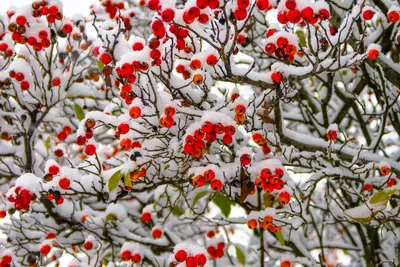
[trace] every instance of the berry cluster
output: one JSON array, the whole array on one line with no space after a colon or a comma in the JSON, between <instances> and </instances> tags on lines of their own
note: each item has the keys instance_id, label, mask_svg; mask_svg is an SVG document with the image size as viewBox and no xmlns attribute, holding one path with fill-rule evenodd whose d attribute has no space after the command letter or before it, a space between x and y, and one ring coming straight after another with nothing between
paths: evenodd
<instances>
[{"instance_id":1,"label":"berry cluster","mask_svg":"<svg viewBox=\"0 0 400 267\"><path fill-rule=\"evenodd\" d=\"M271 152L271 149L265 139L261 133L257 132L252 135L252 137L253 141L258 145L262 147L262 150L264 154L267 154Z\"/></svg>"},{"instance_id":2,"label":"berry cluster","mask_svg":"<svg viewBox=\"0 0 400 267\"><path fill-rule=\"evenodd\" d=\"M110 0L106 0L101 2L102 6L106 8L105 9L106 13L108 13L110 18L112 19L115 18L119 10L123 9L124 7L124 2L122 1L115 1L115 2Z\"/></svg>"},{"instance_id":3,"label":"berry cluster","mask_svg":"<svg viewBox=\"0 0 400 267\"><path fill-rule=\"evenodd\" d=\"M134 264L138 264L141 262L142 258L142 254L136 251L128 250L122 250L120 254L120 258L125 262L131 261Z\"/></svg>"},{"instance_id":4,"label":"berry cluster","mask_svg":"<svg viewBox=\"0 0 400 267\"><path fill-rule=\"evenodd\" d=\"M223 242L218 242L219 243L212 245L213 244L209 244L207 247L207 251L212 259L214 260L218 258L222 258L224 255L225 243Z\"/></svg>"},{"instance_id":5,"label":"berry cluster","mask_svg":"<svg viewBox=\"0 0 400 267\"><path fill-rule=\"evenodd\" d=\"M196 254L197 255L192 255L187 251L183 249L176 251L174 257L176 261L176 263L181 263L185 262L186 266L187 267L192 267L203 266L205 265L207 261L207 257L202 253Z\"/></svg>"},{"instance_id":6,"label":"berry cluster","mask_svg":"<svg viewBox=\"0 0 400 267\"><path fill-rule=\"evenodd\" d=\"M50 39L50 35L48 31L44 29L38 31L32 30L27 31L27 27L29 27L28 21L26 16L22 14L19 15L9 14L10 17L15 16L15 22L11 22L8 26L8 30L13 33L11 36L14 41L20 44L27 44L31 46L35 51L40 51L44 48L48 48L51 44ZM63 16L56 5L48 6L47 1L42 1L40 2L33 2L32 7L32 16L36 18L42 16L46 16L48 22L53 23L57 20L62 20ZM62 26L62 30L66 33L72 32L72 25L68 23Z\"/></svg>"},{"instance_id":7,"label":"berry cluster","mask_svg":"<svg viewBox=\"0 0 400 267\"><path fill-rule=\"evenodd\" d=\"M86 131L85 132L85 136L81 135L78 135L76 139L76 143L78 146L82 146L85 145L88 139L91 139L93 136L93 130L92 130L95 126L96 125L96 121L93 119L90 118L85 121L85 127ZM84 149L86 155L91 156L95 154L96 152L96 146L93 144L88 144L87 146L86 144L85 150Z\"/></svg>"},{"instance_id":8,"label":"berry cluster","mask_svg":"<svg viewBox=\"0 0 400 267\"><path fill-rule=\"evenodd\" d=\"M272 192L276 190L280 190L285 186L286 182L282 180L282 178L284 174L284 170L280 168L276 168L274 172L273 172L268 168L263 168L260 173L260 175L256 177L254 182L257 187L259 188L263 188L265 192L271 193Z\"/></svg>"},{"instance_id":9,"label":"berry cluster","mask_svg":"<svg viewBox=\"0 0 400 267\"><path fill-rule=\"evenodd\" d=\"M9 72L9 77L13 79L14 79L20 83L20 87L22 91L24 91L28 90L30 86L29 82L25 80L25 76L23 72L16 72L12 70L12 71Z\"/></svg>"},{"instance_id":10,"label":"berry cluster","mask_svg":"<svg viewBox=\"0 0 400 267\"><path fill-rule=\"evenodd\" d=\"M43 0L40 2L41 1L33 2L32 5L33 10L32 12L32 16L36 18L40 17L41 16L46 16L46 18L49 23L53 23L57 20L61 20L63 19L63 15L59 10L58 6L56 5L49 5L47 0Z\"/></svg>"},{"instance_id":11,"label":"berry cluster","mask_svg":"<svg viewBox=\"0 0 400 267\"><path fill-rule=\"evenodd\" d=\"M235 126L231 125L224 126L222 123L217 123L213 124L212 122L208 121L204 121L200 128L196 129L192 135L187 135L185 139L184 152L185 154L189 154L195 158L202 158L203 152L206 147L206 142L210 144L217 140L217 136L224 135L222 138L222 143L229 146L232 142L232 136L235 134L236 130Z\"/></svg>"},{"instance_id":12,"label":"berry cluster","mask_svg":"<svg viewBox=\"0 0 400 267\"><path fill-rule=\"evenodd\" d=\"M173 116L175 115L176 111L174 107L170 106L169 106L164 109L164 114L165 116L160 118L159 123L160 127L165 128L171 128L174 124L174 120Z\"/></svg>"},{"instance_id":13,"label":"berry cluster","mask_svg":"<svg viewBox=\"0 0 400 267\"><path fill-rule=\"evenodd\" d=\"M274 219L272 215L267 214L267 215L264 216L262 221L260 222L259 223L259 219L253 218L249 219L247 224L250 229L254 229L258 227L258 225L265 230L268 230L274 233L276 232L280 232L282 230L281 227L275 225L273 222Z\"/></svg>"},{"instance_id":14,"label":"berry cluster","mask_svg":"<svg viewBox=\"0 0 400 267\"><path fill-rule=\"evenodd\" d=\"M182 17L184 22L189 25L192 24L197 18L198 22L199 22L203 24L207 23L209 19L207 14L203 13L202 15L201 10L202 8L201 8L197 6L192 6L194 7L190 7L188 10L184 12ZM205 1L197 1L197 4L200 4L202 7L207 4L203 2Z\"/></svg>"},{"instance_id":15,"label":"berry cluster","mask_svg":"<svg viewBox=\"0 0 400 267\"><path fill-rule=\"evenodd\" d=\"M57 138L61 141L67 140L65 139L71 134L72 130L70 126L64 126L61 132L57 134Z\"/></svg>"},{"instance_id":16,"label":"berry cluster","mask_svg":"<svg viewBox=\"0 0 400 267\"><path fill-rule=\"evenodd\" d=\"M0 43L0 52L3 53L5 58L10 57L12 56L14 52L13 51L9 46L7 42L3 41L1 42ZM0 35L0 40L4 40L3 39L5 35L5 33L4 33Z\"/></svg>"},{"instance_id":17,"label":"berry cluster","mask_svg":"<svg viewBox=\"0 0 400 267\"><path fill-rule=\"evenodd\" d=\"M8 201L15 204L14 205L14 206L16 210L29 210L30 206L30 202L36 200L36 195L25 188L21 188L20 186L17 186L14 190L13 194L8 197Z\"/></svg>"},{"instance_id":18,"label":"berry cluster","mask_svg":"<svg viewBox=\"0 0 400 267\"><path fill-rule=\"evenodd\" d=\"M237 124L240 125L244 124L245 120L246 107L244 105L240 104L236 106L234 110L235 111L235 115L234 119Z\"/></svg>"},{"instance_id":19,"label":"berry cluster","mask_svg":"<svg viewBox=\"0 0 400 267\"><path fill-rule=\"evenodd\" d=\"M274 29L269 29L267 33L267 42L265 46L265 52L270 55L275 55L277 59L280 59L289 64L293 63L294 59L294 55L295 56L297 52L297 48L296 44L290 43L288 36L282 35L285 33L279 33ZM275 82L281 82L281 78L280 80L274 81Z\"/></svg>"},{"instance_id":20,"label":"berry cluster","mask_svg":"<svg viewBox=\"0 0 400 267\"><path fill-rule=\"evenodd\" d=\"M48 200L52 201L54 200L57 205L60 205L64 203L64 198L58 190L49 189L47 194L46 196Z\"/></svg>"},{"instance_id":21,"label":"berry cluster","mask_svg":"<svg viewBox=\"0 0 400 267\"><path fill-rule=\"evenodd\" d=\"M200 187L204 185L206 181L209 181L210 182L210 186L212 190L217 191L221 190L223 184L221 180L217 178L216 179L215 173L212 169L208 169L202 174L204 175L197 175L192 178L192 184L197 187Z\"/></svg>"},{"instance_id":22,"label":"berry cluster","mask_svg":"<svg viewBox=\"0 0 400 267\"><path fill-rule=\"evenodd\" d=\"M312 3L310 1L309 5L302 5L301 9L296 8L297 6L296 0L287 0L281 2L285 4L279 4L279 10L277 17L278 21L282 24L292 23L294 24L301 23L304 25L305 23L312 24L316 24L320 20L325 20L330 18L330 12L327 7L325 8L321 8L317 9L312 7Z\"/></svg>"}]
</instances>

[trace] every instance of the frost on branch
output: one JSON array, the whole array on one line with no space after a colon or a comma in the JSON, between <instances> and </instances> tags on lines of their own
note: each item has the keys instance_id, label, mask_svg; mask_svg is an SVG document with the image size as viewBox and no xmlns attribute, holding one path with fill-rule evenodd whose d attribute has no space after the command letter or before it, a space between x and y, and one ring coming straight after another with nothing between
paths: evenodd
<instances>
[{"instance_id":1,"label":"frost on branch","mask_svg":"<svg viewBox=\"0 0 400 267\"><path fill-rule=\"evenodd\" d=\"M240 0L236 1L208 0L185 1L163 0L103 0L95 2L86 13L65 17L61 0L42 0L0 13L0 207L1 229L6 237L0 244L0 266L44 266L61 263L67 266L282 266L338 266L346 261L351 266L392 266L400 263L395 248L398 244L400 152L399 85L399 3L384 1Z\"/></svg>"}]
</instances>

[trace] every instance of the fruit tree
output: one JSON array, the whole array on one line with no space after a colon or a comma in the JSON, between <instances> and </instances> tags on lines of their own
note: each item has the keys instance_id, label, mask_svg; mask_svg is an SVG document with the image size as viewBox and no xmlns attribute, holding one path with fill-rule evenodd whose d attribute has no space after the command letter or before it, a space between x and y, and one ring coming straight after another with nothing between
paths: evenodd
<instances>
[{"instance_id":1,"label":"fruit tree","mask_svg":"<svg viewBox=\"0 0 400 267\"><path fill-rule=\"evenodd\" d=\"M127 266L187 267L206 266L285 266L399 266L400 142L400 3L392 0L231 0L99 0L83 13L65 17L61 0L35 0L30 5L3 10L0 19L0 228L4 238L0 242L0 266L66 266L70 267Z\"/></svg>"}]
</instances>

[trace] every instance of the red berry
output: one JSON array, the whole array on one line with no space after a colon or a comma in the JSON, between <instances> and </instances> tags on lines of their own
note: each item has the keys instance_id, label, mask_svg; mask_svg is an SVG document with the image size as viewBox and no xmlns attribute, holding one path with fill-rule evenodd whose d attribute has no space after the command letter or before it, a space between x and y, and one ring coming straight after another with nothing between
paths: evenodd
<instances>
[{"instance_id":1,"label":"red berry","mask_svg":"<svg viewBox=\"0 0 400 267\"><path fill-rule=\"evenodd\" d=\"M101 55L101 59L100 59L102 63L106 65L112 62L112 58L110 54L108 53L104 53Z\"/></svg>"},{"instance_id":2,"label":"red berry","mask_svg":"<svg viewBox=\"0 0 400 267\"><path fill-rule=\"evenodd\" d=\"M126 262L130 260L131 258L131 252L129 250L125 250L127 251L123 251L120 255L120 258L124 261Z\"/></svg>"},{"instance_id":3,"label":"red berry","mask_svg":"<svg viewBox=\"0 0 400 267\"><path fill-rule=\"evenodd\" d=\"M392 11L390 11L387 15L388 21L393 23L397 22L400 18L400 13L398 11L394 10Z\"/></svg>"},{"instance_id":4,"label":"red berry","mask_svg":"<svg viewBox=\"0 0 400 267\"><path fill-rule=\"evenodd\" d=\"M7 255L3 255L1 259L1 263L6 264L4 265L9 265L11 263L12 259L12 258L11 256L6 254Z\"/></svg>"},{"instance_id":5,"label":"red berry","mask_svg":"<svg viewBox=\"0 0 400 267\"><path fill-rule=\"evenodd\" d=\"M54 175L58 174L60 169L59 170L59 166L55 165L51 165L49 168L48 173L54 176Z\"/></svg>"},{"instance_id":6,"label":"red berry","mask_svg":"<svg viewBox=\"0 0 400 267\"><path fill-rule=\"evenodd\" d=\"M186 259L186 267L197 267L197 265L194 257L192 256L188 257Z\"/></svg>"},{"instance_id":7,"label":"red berry","mask_svg":"<svg viewBox=\"0 0 400 267\"><path fill-rule=\"evenodd\" d=\"M163 10L161 14L161 17L163 21L167 23L171 22L174 18L175 14L174 10L170 8Z\"/></svg>"},{"instance_id":8,"label":"red berry","mask_svg":"<svg viewBox=\"0 0 400 267\"><path fill-rule=\"evenodd\" d=\"M365 184L363 188L363 191L372 192L373 188L372 184Z\"/></svg>"},{"instance_id":9,"label":"red berry","mask_svg":"<svg viewBox=\"0 0 400 267\"><path fill-rule=\"evenodd\" d=\"M234 135L236 131L236 127L232 125L229 125L225 127L225 134L229 136L233 136Z\"/></svg>"},{"instance_id":10,"label":"red berry","mask_svg":"<svg viewBox=\"0 0 400 267\"><path fill-rule=\"evenodd\" d=\"M29 89L30 86L28 82L26 81L22 81L20 85L21 89L21 90L25 91Z\"/></svg>"},{"instance_id":11,"label":"red berry","mask_svg":"<svg viewBox=\"0 0 400 267\"><path fill-rule=\"evenodd\" d=\"M280 266L281 267L291 267L291 262L289 261L283 261Z\"/></svg>"},{"instance_id":12,"label":"red berry","mask_svg":"<svg viewBox=\"0 0 400 267\"><path fill-rule=\"evenodd\" d=\"M212 181L215 177L215 172L213 170L209 169L205 171L203 175L206 179L208 181Z\"/></svg>"},{"instance_id":13,"label":"red berry","mask_svg":"<svg viewBox=\"0 0 400 267\"><path fill-rule=\"evenodd\" d=\"M249 229L253 230L254 229L258 226L258 223L256 219L250 219L247 224L249 228Z\"/></svg>"},{"instance_id":14,"label":"red berry","mask_svg":"<svg viewBox=\"0 0 400 267\"><path fill-rule=\"evenodd\" d=\"M67 134L64 132L60 132L57 136L57 137L60 141L64 141L67 137Z\"/></svg>"},{"instance_id":15,"label":"red berry","mask_svg":"<svg viewBox=\"0 0 400 267\"><path fill-rule=\"evenodd\" d=\"M292 9L294 10L290 10L287 14L287 20L291 23L295 24L299 22L301 19L301 13L296 9Z\"/></svg>"},{"instance_id":16,"label":"red berry","mask_svg":"<svg viewBox=\"0 0 400 267\"><path fill-rule=\"evenodd\" d=\"M373 60L377 59L380 53L377 49L372 49L368 51L368 57Z\"/></svg>"},{"instance_id":17,"label":"red berry","mask_svg":"<svg viewBox=\"0 0 400 267\"><path fill-rule=\"evenodd\" d=\"M70 186L70 180L67 178L62 178L58 181L60 182L58 183L60 188L64 190L67 190Z\"/></svg>"},{"instance_id":18,"label":"red berry","mask_svg":"<svg viewBox=\"0 0 400 267\"><path fill-rule=\"evenodd\" d=\"M140 254L137 253L133 255L131 259L131 261L135 264L137 264L141 262L141 258L142 258Z\"/></svg>"},{"instance_id":19,"label":"red berry","mask_svg":"<svg viewBox=\"0 0 400 267\"><path fill-rule=\"evenodd\" d=\"M85 136L78 136L76 139L76 144L79 146L83 146L86 142L87 141Z\"/></svg>"},{"instance_id":20,"label":"red berry","mask_svg":"<svg viewBox=\"0 0 400 267\"><path fill-rule=\"evenodd\" d=\"M222 188L222 181L221 181L218 179L214 179L211 183L210 185L212 190L216 191L220 191Z\"/></svg>"},{"instance_id":21,"label":"red berry","mask_svg":"<svg viewBox=\"0 0 400 267\"><path fill-rule=\"evenodd\" d=\"M272 53L273 55L276 49L275 45L272 43L267 43L265 47L265 49L266 53L271 55Z\"/></svg>"},{"instance_id":22,"label":"red berry","mask_svg":"<svg viewBox=\"0 0 400 267\"><path fill-rule=\"evenodd\" d=\"M285 11L280 11L277 16L278 22L282 24L286 24L288 23L287 12Z\"/></svg>"},{"instance_id":23,"label":"red berry","mask_svg":"<svg viewBox=\"0 0 400 267\"><path fill-rule=\"evenodd\" d=\"M321 20L325 20L330 18L330 14L329 10L325 9L322 9L320 10L318 15Z\"/></svg>"},{"instance_id":24,"label":"red berry","mask_svg":"<svg viewBox=\"0 0 400 267\"><path fill-rule=\"evenodd\" d=\"M92 241L86 241L83 246L85 248L83 249L89 250L93 249L93 245Z\"/></svg>"},{"instance_id":25,"label":"red berry","mask_svg":"<svg viewBox=\"0 0 400 267\"><path fill-rule=\"evenodd\" d=\"M283 192L282 191L279 195L279 199L278 197L280 203L283 205L285 205L289 203L290 201L290 193L286 191Z\"/></svg>"},{"instance_id":26,"label":"red berry","mask_svg":"<svg viewBox=\"0 0 400 267\"><path fill-rule=\"evenodd\" d=\"M328 132L327 130L326 136L328 140L332 141L336 140L337 136L337 132L334 130L329 130Z\"/></svg>"},{"instance_id":27,"label":"red berry","mask_svg":"<svg viewBox=\"0 0 400 267\"><path fill-rule=\"evenodd\" d=\"M123 122L119 124L117 128L121 135L122 134L126 134L130 131L130 127L128 123Z\"/></svg>"},{"instance_id":28,"label":"red berry","mask_svg":"<svg viewBox=\"0 0 400 267\"><path fill-rule=\"evenodd\" d=\"M96 146L92 144L88 144L85 148L85 153L89 156L93 156L96 152Z\"/></svg>"},{"instance_id":29,"label":"red berry","mask_svg":"<svg viewBox=\"0 0 400 267\"><path fill-rule=\"evenodd\" d=\"M18 25L25 25L27 21L26 17L22 15L19 15L18 17L17 15L16 22Z\"/></svg>"},{"instance_id":30,"label":"red berry","mask_svg":"<svg viewBox=\"0 0 400 267\"><path fill-rule=\"evenodd\" d=\"M273 72L271 75L271 79L272 79L274 83L280 83L282 81L283 77L282 73L277 72Z\"/></svg>"},{"instance_id":31,"label":"red berry","mask_svg":"<svg viewBox=\"0 0 400 267\"><path fill-rule=\"evenodd\" d=\"M204 9L208 7L209 1L207 0L196 0L196 6L200 9Z\"/></svg>"},{"instance_id":32,"label":"red berry","mask_svg":"<svg viewBox=\"0 0 400 267\"><path fill-rule=\"evenodd\" d=\"M368 10L365 10L362 14L363 19L366 20L371 20L373 17L375 13L371 10L370 9L366 9Z\"/></svg>"},{"instance_id":33,"label":"red berry","mask_svg":"<svg viewBox=\"0 0 400 267\"><path fill-rule=\"evenodd\" d=\"M151 214L148 212L143 212L141 216L141 220L146 223L149 223L151 220Z\"/></svg>"},{"instance_id":34,"label":"red berry","mask_svg":"<svg viewBox=\"0 0 400 267\"><path fill-rule=\"evenodd\" d=\"M279 37L278 36L277 42L277 46L282 49L286 48L286 47L288 44L289 43L287 38L283 36Z\"/></svg>"},{"instance_id":35,"label":"red berry","mask_svg":"<svg viewBox=\"0 0 400 267\"><path fill-rule=\"evenodd\" d=\"M137 106L132 106L129 111L129 113L131 117L131 118L136 119L140 117L141 113L141 109Z\"/></svg>"},{"instance_id":36,"label":"red berry","mask_svg":"<svg viewBox=\"0 0 400 267\"><path fill-rule=\"evenodd\" d=\"M257 0L256 5L259 10L263 11L267 9L268 9L269 5L270 7L269 0Z\"/></svg>"},{"instance_id":37,"label":"red berry","mask_svg":"<svg viewBox=\"0 0 400 267\"><path fill-rule=\"evenodd\" d=\"M206 122L203 122L201 128L202 126L202 130L206 133L211 133L213 131L213 127L214 127L212 122L208 121L204 121Z\"/></svg>"},{"instance_id":38,"label":"red berry","mask_svg":"<svg viewBox=\"0 0 400 267\"><path fill-rule=\"evenodd\" d=\"M310 7L305 7L301 12L301 16L304 20L308 22L313 19L314 15L314 10Z\"/></svg>"},{"instance_id":39,"label":"red berry","mask_svg":"<svg viewBox=\"0 0 400 267\"><path fill-rule=\"evenodd\" d=\"M247 10L245 9L238 8L240 9L235 10L234 14L234 18L239 21L245 20L248 14L247 15Z\"/></svg>"},{"instance_id":40,"label":"red berry","mask_svg":"<svg viewBox=\"0 0 400 267\"><path fill-rule=\"evenodd\" d=\"M52 85L55 87L60 85L61 83L61 82L60 78L56 77L52 80Z\"/></svg>"},{"instance_id":41,"label":"red berry","mask_svg":"<svg viewBox=\"0 0 400 267\"><path fill-rule=\"evenodd\" d=\"M40 248L40 253L44 255L45 256L50 252L51 248L48 244L43 244Z\"/></svg>"},{"instance_id":42,"label":"red berry","mask_svg":"<svg viewBox=\"0 0 400 267\"><path fill-rule=\"evenodd\" d=\"M2 219L6 217L7 213L5 210L0 210L0 219Z\"/></svg>"},{"instance_id":43,"label":"red berry","mask_svg":"<svg viewBox=\"0 0 400 267\"><path fill-rule=\"evenodd\" d=\"M233 139L231 135L224 135L222 139L222 142L226 145L230 145L232 143Z\"/></svg>"},{"instance_id":44,"label":"red berry","mask_svg":"<svg viewBox=\"0 0 400 267\"><path fill-rule=\"evenodd\" d=\"M175 260L178 262L184 262L186 260L187 256L187 255L186 251L182 250L180 250L176 252L175 255Z\"/></svg>"},{"instance_id":45,"label":"red berry","mask_svg":"<svg viewBox=\"0 0 400 267\"><path fill-rule=\"evenodd\" d=\"M213 66L216 65L216 64L218 60L217 56L213 54L211 54L206 58L206 62L209 66Z\"/></svg>"},{"instance_id":46,"label":"red berry","mask_svg":"<svg viewBox=\"0 0 400 267\"><path fill-rule=\"evenodd\" d=\"M164 114L167 116L171 117L175 115L176 111L174 107L170 106L169 106L165 108L164 109Z\"/></svg>"},{"instance_id":47,"label":"red berry","mask_svg":"<svg viewBox=\"0 0 400 267\"><path fill-rule=\"evenodd\" d=\"M203 254L197 254L194 258L197 265L198 266L204 266L206 264L207 260L206 256Z\"/></svg>"},{"instance_id":48,"label":"red berry","mask_svg":"<svg viewBox=\"0 0 400 267\"><path fill-rule=\"evenodd\" d=\"M296 1L294 0L286 0L285 5L289 10L291 10L295 9L296 5Z\"/></svg>"},{"instance_id":49,"label":"red berry","mask_svg":"<svg viewBox=\"0 0 400 267\"><path fill-rule=\"evenodd\" d=\"M156 228L154 230L153 228L152 235L154 239L158 239L161 238L162 234L162 231L160 229Z\"/></svg>"},{"instance_id":50,"label":"red berry","mask_svg":"<svg viewBox=\"0 0 400 267\"><path fill-rule=\"evenodd\" d=\"M70 34L72 32L73 28L71 24L67 23L63 25L62 28L63 32L66 34Z\"/></svg>"},{"instance_id":51,"label":"red berry","mask_svg":"<svg viewBox=\"0 0 400 267\"><path fill-rule=\"evenodd\" d=\"M240 157L240 161L241 165L247 166L248 165L251 163L251 158L249 154L244 154Z\"/></svg>"}]
</instances>

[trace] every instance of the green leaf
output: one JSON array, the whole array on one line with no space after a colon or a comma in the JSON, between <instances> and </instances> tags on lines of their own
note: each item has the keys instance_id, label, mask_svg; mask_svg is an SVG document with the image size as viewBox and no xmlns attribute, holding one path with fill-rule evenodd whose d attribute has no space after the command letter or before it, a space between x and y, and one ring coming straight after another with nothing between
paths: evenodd
<instances>
[{"instance_id":1,"label":"green leaf","mask_svg":"<svg viewBox=\"0 0 400 267\"><path fill-rule=\"evenodd\" d=\"M108 183L108 188L109 192L110 192L114 191L117 187L119 182L122 177L121 171L119 170L116 172L109 178Z\"/></svg>"},{"instance_id":2,"label":"green leaf","mask_svg":"<svg viewBox=\"0 0 400 267\"><path fill-rule=\"evenodd\" d=\"M199 192L194 198L193 203L193 208L199 200L208 194L208 191L201 191L203 192Z\"/></svg>"},{"instance_id":3,"label":"green leaf","mask_svg":"<svg viewBox=\"0 0 400 267\"><path fill-rule=\"evenodd\" d=\"M130 172L126 172L124 176L124 185L127 187L133 188L131 187L133 187L131 181L130 176Z\"/></svg>"},{"instance_id":4,"label":"green leaf","mask_svg":"<svg viewBox=\"0 0 400 267\"><path fill-rule=\"evenodd\" d=\"M45 140L44 144L46 148L46 149L50 149L50 143L51 141L50 136Z\"/></svg>"},{"instance_id":5,"label":"green leaf","mask_svg":"<svg viewBox=\"0 0 400 267\"><path fill-rule=\"evenodd\" d=\"M346 215L356 222L364 224L369 222L373 219L372 217L362 218L358 218L352 217L346 214Z\"/></svg>"},{"instance_id":6,"label":"green leaf","mask_svg":"<svg viewBox=\"0 0 400 267\"><path fill-rule=\"evenodd\" d=\"M170 165L171 164L167 164L164 166L164 170L165 170L169 169Z\"/></svg>"},{"instance_id":7,"label":"green leaf","mask_svg":"<svg viewBox=\"0 0 400 267\"><path fill-rule=\"evenodd\" d=\"M238 247L240 246L234 245L236 252L236 256L241 265L245 265L246 263L246 257L242 250Z\"/></svg>"},{"instance_id":8,"label":"green leaf","mask_svg":"<svg viewBox=\"0 0 400 267\"><path fill-rule=\"evenodd\" d=\"M97 61L98 69L99 67L100 73L102 71L105 65L103 65L105 64L100 61Z\"/></svg>"},{"instance_id":9,"label":"green leaf","mask_svg":"<svg viewBox=\"0 0 400 267\"><path fill-rule=\"evenodd\" d=\"M85 117L84 111L81 106L75 103L74 104L74 109L76 116L79 121L82 121Z\"/></svg>"},{"instance_id":10,"label":"green leaf","mask_svg":"<svg viewBox=\"0 0 400 267\"><path fill-rule=\"evenodd\" d=\"M118 219L116 215L113 213L111 213L106 216L106 221L116 221Z\"/></svg>"},{"instance_id":11,"label":"green leaf","mask_svg":"<svg viewBox=\"0 0 400 267\"><path fill-rule=\"evenodd\" d=\"M370 198L369 203L372 204L376 204L382 202L387 202L391 197L394 194L394 190L382 190L377 192Z\"/></svg>"},{"instance_id":12,"label":"green leaf","mask_svg":"<svg viewBox=\"0 0 400 267\"><path fill-rule=\"evenodd\" d=\"M301 47L307 47L307 44L305 36L303 31L301 30L297 30L296 32L296 36L297 35L299 39L299 43Z\"/></svg>"},{"instance_id":13,"label":"green leaf","mask_svg":"<svg viewBox=\"0 0 400 267\"><path fill-rule=\"evenodd\" d=\"M225 217L228 217L231 211L231 205L235 204L235 203L231 201L225 196L222 193L218 192L214 195L213 201L220 209L222 213Z\"/></svg>"},{"instance_id":14,"label":"green leaf","mask_svg":"<svg viewBox=\"0 0 400 267\"><path fill-rule=\"evenodd\" d=\"M184 210L183 210L179 207L176 205L172 208L172 211L171 211L173 215L178 216L180 216L184 214Z\"/></svg>"},{"instance_id":15,"label":"green leaf","mask_svg":"<svg viewBox=\"0 0 400 267\"><path fill-rule=\"evenodd\" d=\"M285 245L285 241L283 237L282 231L278 231L280 232L275 232L275 234L278 240L283 247Z\"/></svg>"}]
</instances>

